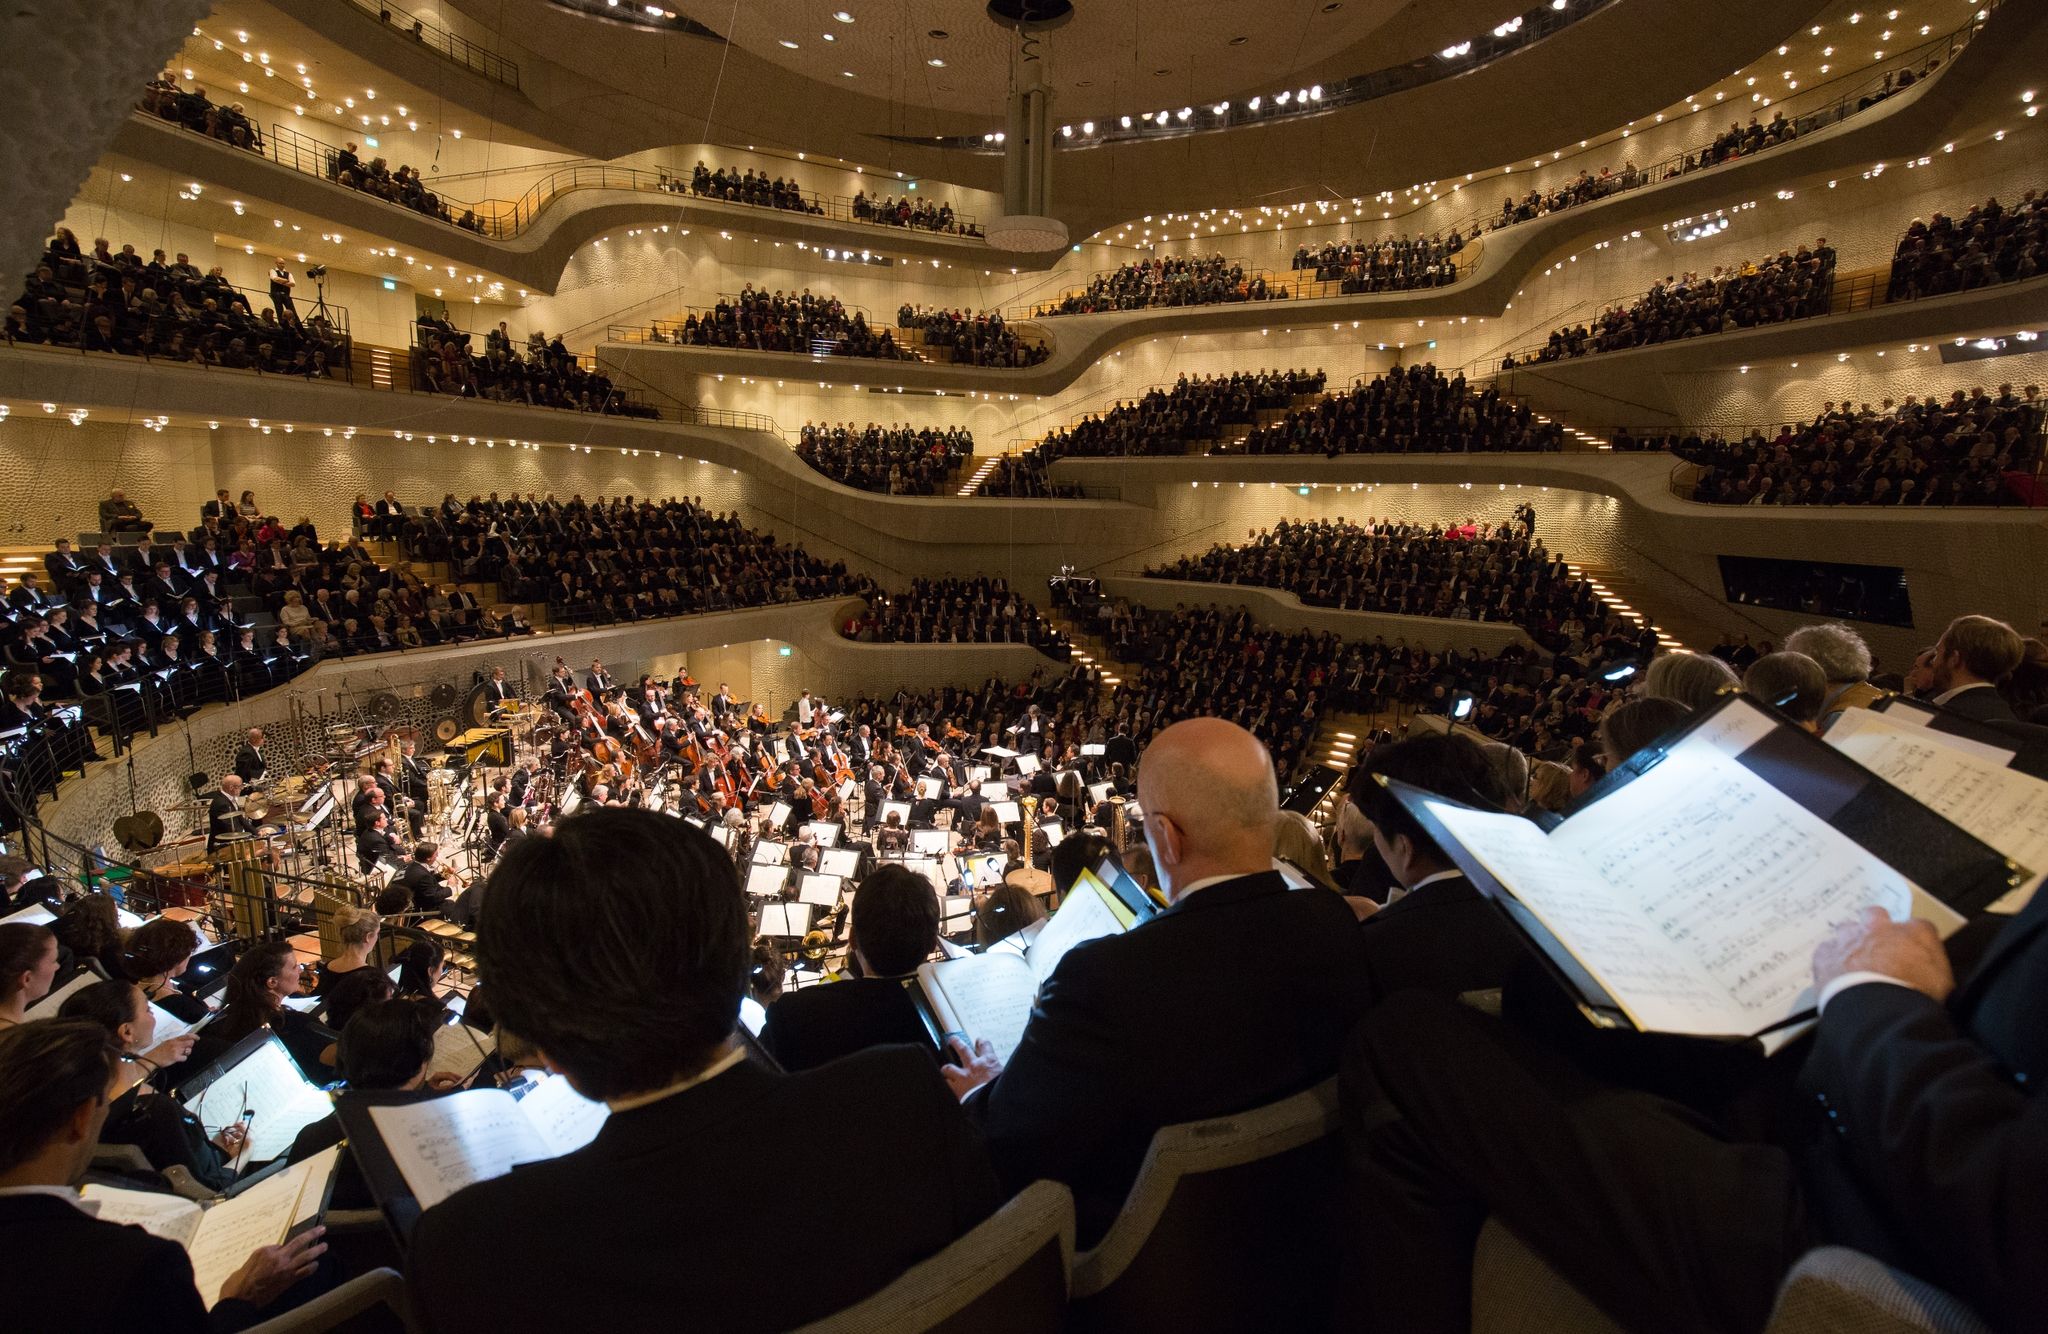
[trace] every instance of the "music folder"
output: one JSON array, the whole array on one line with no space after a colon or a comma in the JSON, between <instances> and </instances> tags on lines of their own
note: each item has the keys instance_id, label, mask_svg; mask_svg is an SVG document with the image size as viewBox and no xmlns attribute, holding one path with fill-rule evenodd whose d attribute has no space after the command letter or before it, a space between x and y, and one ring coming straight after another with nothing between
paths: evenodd
<instances>
[{"instance_id":1,"label":"music folder","mask_svg":"<svg viewBox=\"0 0 2048 1334\"><path fill-rule=\"evenodd\" d=\"M1548 833L1523 817L1478 809L1396 782L1381 780L1476 886L1526 935L1589 1020L1604 1027L1734 1041L1760 1037L1811 1016L1815 1002L1811 960L1816 945L1872 905L1899 919L1921 916L1946 935L2026 878L2005 856L1749 696L1730 695L1624 763Z\"/></svg>"},{"instance_id":2,"label":"music folder","mask_svg":"<svg viewBox=\"0 0 2048 1334\"><path fill-rule=\"evenodd\" d=\"M943 1052L947 1038L958 1036L971 1045L977 1039L987 1039L1000 1059L1007 1061L1021 1040L1039 990L1071 948L1090 940L1126 931L1155 915L1157 910L1140 888L1108 860L1092 871L1083 870L1056 912L977 954L925 963L916 971L921 1006Z\"/></svg>"},{"instance_id":3,"label":"music folder","mask_svg":"<svg viewBox=\"0 0 2048 1334\"><path fill-rule=\"evenodd\" d=\"M335 1145L268 1177L229 1198L206 1207L177 1195L90 1184L80 1190L81 1199L96 1205L96 1216L102 1221L140 1226L154 1235L177 1243L188 1253L201 1302L209 1308L219 1301L222 1287L258 1247L280 1244L316 1223L326 1209L341 1148Z\"/></svg>"},{"instance_id":4,"label":"music folder","mask_svg":"<svg viewBox=\"0 0 2048 1334\"><path fill-rule=\"evenodd\" d=\"M521 1164L548 1160L574 1152L596 1139L610 1113L606 1104L584 1098L561 1075L545 1075L510 1089L473 1089L424 1100L413 1094L344 1092L336 1098L336 1111L372 1194L400 1239L408 1238L419 1214L473 1183L505 1175Z\"/></svg>"},{"instance_id":5,"label":"music folder","mask_svg":"<svg viewBox=\"0 0 2048 1334\"><path fill-rule=\"evenodd\" d=\"M333 1109L328 1095L304 1075L279 1038L268 1029L258 1028L238 1042L211 1065L183 1082L176 1093L184 1107L199 1121L209 1139L229 1125L245 1121L248 1140L235 1161L236 1168L277 1158L288 1152L300 1130L325 1116Z\"/></svg>"}]
</instances>

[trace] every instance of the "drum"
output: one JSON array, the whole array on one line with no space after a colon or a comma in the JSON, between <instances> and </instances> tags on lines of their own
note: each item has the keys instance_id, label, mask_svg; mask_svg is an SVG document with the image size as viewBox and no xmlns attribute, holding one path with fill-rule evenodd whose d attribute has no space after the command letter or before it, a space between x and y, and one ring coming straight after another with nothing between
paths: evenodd
<instances>
[{"instance_id":1,"label":"drum","mask_svg":"<svg viewBox=\"0 0 2048 1334\"><path fill-rule=\"evenodd\" d=\"M210 861L197 861L170 863L143 871L140 877L141 883L138 887L155 896L163 907L204 908L206 901L206 892L211 883L214 869Z\"/></svg>"}]
</instances>

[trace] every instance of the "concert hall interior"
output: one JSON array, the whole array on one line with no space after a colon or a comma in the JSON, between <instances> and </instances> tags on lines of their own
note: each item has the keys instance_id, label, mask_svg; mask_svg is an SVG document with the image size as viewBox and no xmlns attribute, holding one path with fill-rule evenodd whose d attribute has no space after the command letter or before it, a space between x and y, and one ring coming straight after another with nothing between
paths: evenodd
<instances>
[{"instance_id":1,"label":"concert hall interior","mask_svg":"<svg viewBox=\"0 0 2048 1334\"><path fill-rule=\"evenodd\" d=\"M0 141L0 268L13 273L0 368L0 1313L22 1331L482 1331L686 1326L713 1331L1983 1334L2048 1317L2048 585L2048 4L2006 0L163 0L19 9L13 131Z\"/></svg>"}]
</instances>

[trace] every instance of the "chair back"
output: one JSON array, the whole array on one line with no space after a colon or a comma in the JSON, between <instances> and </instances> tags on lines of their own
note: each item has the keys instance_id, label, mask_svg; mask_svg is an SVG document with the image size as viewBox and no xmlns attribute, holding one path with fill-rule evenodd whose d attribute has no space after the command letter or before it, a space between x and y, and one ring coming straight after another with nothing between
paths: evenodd
<instances>
[{"instance_id":1,"label":"chair back","mask_svg":"<svg viewBox=\"0 0 2048 1334\"><path fill-rule=\"evenodd\" d=\"M1314 1330L1329 1325L1338 1260L1337 1184L1341 1179L1336 1127L1337 1093L1334 1079L1286 1099L1242 1114L1163 1128L1156 1134L1131 1192L1103 1240L1074 1261L1074 1312L1070 1331L1172 1330L1176 1334L1264 1329Z\"/></svg>"},{"instance_id":2,"label":"chair back","mask_svg":"<svg viewBox=\"0 0 2048 1334\"><path fill-rule=\"evenodd\" d=\"M970 1232L858 1304L799 1328L794 1334L1057 1334L1064 1328L1076 1227L1073 1198L1066 1186L1044 1180L1031 1185Z\"/></svg>"}]
</instances>

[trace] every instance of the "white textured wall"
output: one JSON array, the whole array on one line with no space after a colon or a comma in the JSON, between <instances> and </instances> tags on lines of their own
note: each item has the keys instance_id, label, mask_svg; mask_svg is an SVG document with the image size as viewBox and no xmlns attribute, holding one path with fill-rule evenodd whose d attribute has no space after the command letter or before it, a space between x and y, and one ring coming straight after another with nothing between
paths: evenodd
<instances>
[{"instance_id":1,"label":"white textured wall","mask_svg":"<svg viewBox=\"0 0 2048 1334\"><path fill-rule=\"evenodd\" d=\"M64 414L46 415L32 404L13 411L0 426L0 494L4 494L4 531L7 544L46 545L60 535L73 537L98 528L98 501L119 486L151 517L169 516L185 527L197 522L198 508L215 491L211 443L205 430L177 425L160 432L90 419L80 426L71 425Z\"/></svg>"}]
</instances>

